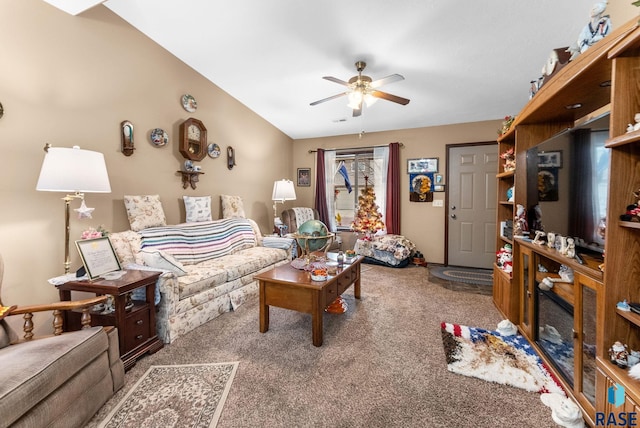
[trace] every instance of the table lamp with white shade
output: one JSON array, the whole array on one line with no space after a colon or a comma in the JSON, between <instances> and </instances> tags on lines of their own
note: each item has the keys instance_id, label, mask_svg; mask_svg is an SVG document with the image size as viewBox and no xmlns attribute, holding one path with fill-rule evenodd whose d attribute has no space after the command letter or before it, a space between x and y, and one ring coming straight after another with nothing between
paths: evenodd
<instances>
[{"instance_id":1,"label":"table lamp with white shade","mask_svg":"<svg viewBox=\"0 0 640 428\"><path fill-rule=\"evenodd\" d=\"M274 224L278 229L278 226L282 224L282 222L277 213L277 202L283 203L290 200L296 200L296 195L294 185L291 180L282 179L274 182L273 192L272 195L272 199L274 202L273 209L274 207Z\"/></svg>"},{"instance_id":2,"label":"table lamp with white shade","mask_svg":"<svg viewBox=\"0 0 640 428\"><path fill-rule=\"evenodd\" d=\"M65 203L65 260L64 264L65 274L70 271L69 236L70 229L69 222L69 204L74 199L82 199L81 208L76 209L80 216L90 217L92 208L87 208L84 202L84 193L111 193L111 188L103 154L95 151L83 150L76 146L72 148L65 148L51 147L48 143L45 147L46 154L44 158L36 188L37 191L70 192L62 199Z\"/></svg>"}]
</instances>

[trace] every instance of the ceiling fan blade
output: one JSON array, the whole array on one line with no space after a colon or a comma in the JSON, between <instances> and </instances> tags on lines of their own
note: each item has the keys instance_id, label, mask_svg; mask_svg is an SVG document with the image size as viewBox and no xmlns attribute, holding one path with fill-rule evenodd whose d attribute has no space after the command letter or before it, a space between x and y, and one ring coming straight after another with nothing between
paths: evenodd
<instances>
[{"instance_id":1,"label":"ceiling fan blade","mask_svg":"<svg viewBox=\"0 0 640 428\"><path fill-rule=\"evenodd\" d=\"M399 74L393 74L388 76L374 81L370 83L370 87L377 88L387 84L402 80L404 80L403 76Z\"/></svg>"},{"instance_id":2,"label":"ceiling fan blade","mask_svg":"<svg viewBox=\"0 0 640 428\"><path fill-rule=\"evenodd\" d=\"M328 101L347 95L347 91L343 93L337 94L333 96L328 97L314 102L310 103L311 106L314 106L321 103Z\"/></svg>"},{"instance_id":3,"label":"ceiling fan blade","mask_svg":"<svg viewBox=\"0 0 640 428\"><path fill-rule=\"evenodd\" d=\"M398 96L383 92L379 91L375 91L371 92L372 96L394 102L400 104L405 105L409 103L410 101L409 99L403 98Z\"/></svg>"},{"instance_id":4,"label":"ceiling fan blade","mask_svg":"<svg viewBox=\"0 0 640 428\"><path fill-rule=\"evenodd\" d=\"M330 76L324 76L323 79L346 86L349 86L349 83L343 80Z\"/></svg>"}]
</instances>

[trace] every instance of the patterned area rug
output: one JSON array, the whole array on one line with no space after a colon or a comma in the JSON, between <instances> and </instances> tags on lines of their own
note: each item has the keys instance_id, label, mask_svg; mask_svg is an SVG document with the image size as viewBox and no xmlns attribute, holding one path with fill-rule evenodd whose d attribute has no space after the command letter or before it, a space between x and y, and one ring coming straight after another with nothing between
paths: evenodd
<instances>
[{"instance_id":1,"label":"patterned area rug","mask_svg":"<svg viewBox=\"0 0 640 428\"><path fill-rule=\"evenodd\" d=\"M493 274L491 269L483 269L459 267L429 266L428 268L430 273L438 278L451 281L458 282L481 285L493 286Z\"/></svg>"},{"instance_id":2,"label":"patterned area rug","mask_svg":"<svg viewBox=\"0 0 640 428\"><path fill-rule=\"evenodd\" d=\"M557 393L566 395L559 383L550 372L546 365L524 337L519 335L501 336L499 332L442 322L441 327L444 348L448 371L501 384L512 386L533 392L544 393Z\"/></svg>"},{"instance_id":3,"label":"patterned area rug","mask_svg":"<svg viewBox=\"0 0 640 428\"><path fill-rule=\"evenodd\" d=\"M212 428L216 426L239 363L232 363L151 366L107 417L101 422L100 427L206 427Z\"/></svg>"}]
</instances>

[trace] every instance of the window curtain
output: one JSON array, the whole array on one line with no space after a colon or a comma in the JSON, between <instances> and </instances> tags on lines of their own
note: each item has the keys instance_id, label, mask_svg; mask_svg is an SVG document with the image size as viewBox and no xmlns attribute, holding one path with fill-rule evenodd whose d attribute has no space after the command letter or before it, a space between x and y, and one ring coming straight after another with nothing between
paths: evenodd
<instances>
[{"instance_id":1,"label":"window curtain","mask_svg":"<svg viewBox=\"0 0 640 428\"><path fill-rule=\"evenodd\" d=\"M390 144L388 150L388 155L386 185L386 208L383 212L385 216L385 221L386 229L388 234L401 234L400 229L400 144L396 142Z\"/></svg>"},{"instance_id":2,"label":"window curtain","mask_svg":"<svg viewBox=\"0 0 640 428\"><path fill-rule=\"evenodd\" d=\"M316 169L317 173L315 199L315 207L319 214L319 219L328 227L331 232L337 232L337 227L334 209L333 199L335 195L334 181L334 177L337 172L335 162L335 151L326 151L323 149L317 149L317 161Z\"/></svg>"},{"instance_id":3,"label":"window curtain","mask_svg":"<svg viewBox=\"0 0 640 428\"><path fill-rule=\"evenodd\" d=\"M374 172L374 180L373 184L376 197L375 203L379 206L379 212L383 215L382 219L385 224L385 229L388 231L386 211L387 205L387 187L388 163L389 147L386 146L382 147L374 147L373 156Z\"/></svg>"}]
</instances>

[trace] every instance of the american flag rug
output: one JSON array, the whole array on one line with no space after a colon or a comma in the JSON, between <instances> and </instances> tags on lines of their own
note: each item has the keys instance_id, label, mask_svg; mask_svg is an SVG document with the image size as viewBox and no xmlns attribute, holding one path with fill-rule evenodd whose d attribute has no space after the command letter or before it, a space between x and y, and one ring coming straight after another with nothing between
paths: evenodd
<instances>
[{"instance_id":1,"label":"american flag rug","mask_svg":"<svg viewBox=\"0 0 640 428\"><path fill-rule=\"evenodd\" d=\"M536 352L525 338L519 335L502 336L499 332L443 322L441 328L444 349L448 371L488 381L520 388L528 391L542 393L557 393L566 395L560 384Z\"/></svg>"}]
</instances>

